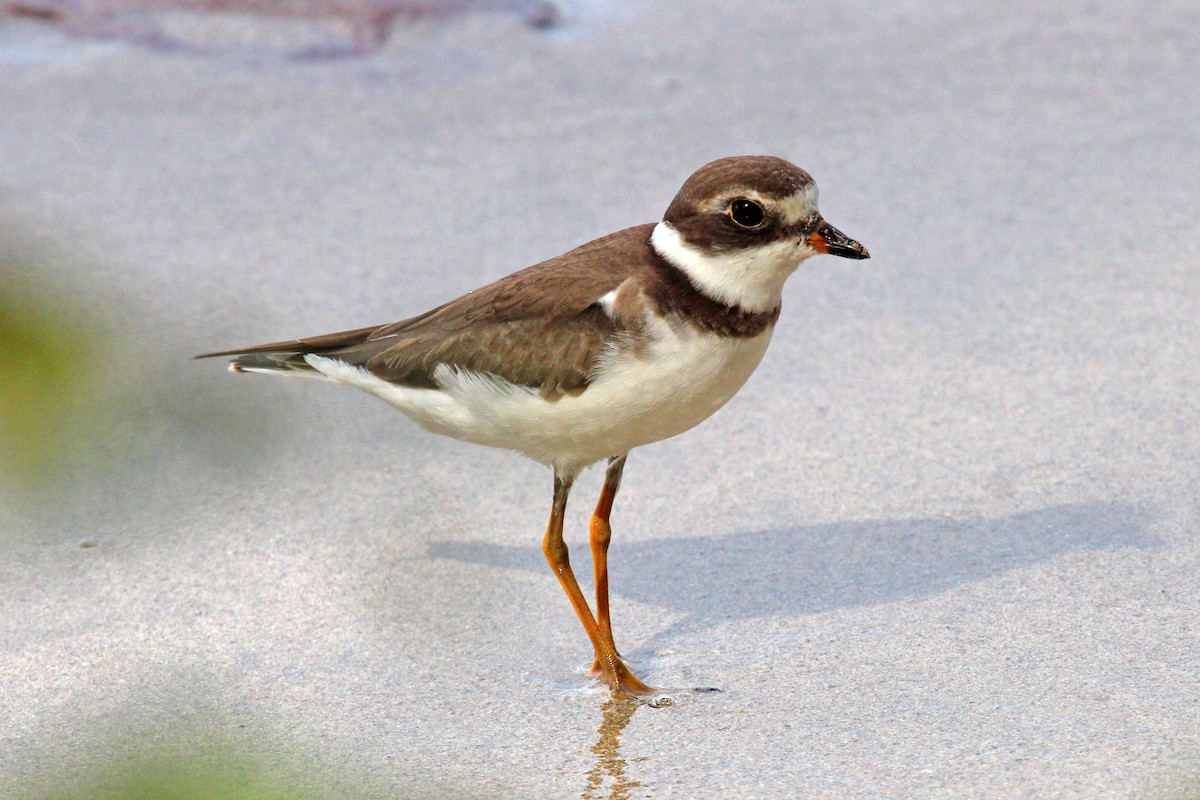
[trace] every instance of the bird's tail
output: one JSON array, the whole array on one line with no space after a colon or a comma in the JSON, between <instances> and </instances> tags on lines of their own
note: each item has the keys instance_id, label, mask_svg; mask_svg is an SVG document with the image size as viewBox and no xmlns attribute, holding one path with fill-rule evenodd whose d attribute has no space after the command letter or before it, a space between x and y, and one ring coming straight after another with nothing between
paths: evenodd
<instances>
[{"instance_id":1,"label":"bird's tail","mask_svg":"<svg viewBox=\"0 0 1200 800\"><path fill-rule=\"evenodd\" d=\"M325 377L313 369L305 359L306 353L251 353L238 355L232 359L228 367L229 371L241 373L249 372L271 374L293 377L310 377L319 379Z\"/></svg>"},{"instance_id":2,"label":"bird's tail","mask_svg":"<svg viewBox=\"0 0 1200 800\"><path fill-rule=\"evenodd\" d=\"M234 372L252 372L294 377L302 377L325 380L326 376L311 366L307 359L309 355L329 356L357 365L373 354L374 348L359 348L380 326L365 328L303 339L278 342L238 349L201 354L194 358L233 357L228 368Z\"/></svg>"}]
</instances>

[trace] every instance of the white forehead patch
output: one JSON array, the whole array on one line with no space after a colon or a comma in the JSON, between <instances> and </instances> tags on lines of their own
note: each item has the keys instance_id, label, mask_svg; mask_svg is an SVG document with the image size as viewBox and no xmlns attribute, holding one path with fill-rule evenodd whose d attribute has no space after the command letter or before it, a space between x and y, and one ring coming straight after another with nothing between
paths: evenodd
<instances>
[{"instance_id":1,"label":"white forehead patch","mask_svg":"<svg viewBox=\"0 0 1200 800\"><path fill-rule=\"evenodd\" d=\"M784 215L787 223L791 225L801 221L810 219L818 213L818 194L815 183L810 183L779 203L779 207Z\"/></svg>"}]
</instances>

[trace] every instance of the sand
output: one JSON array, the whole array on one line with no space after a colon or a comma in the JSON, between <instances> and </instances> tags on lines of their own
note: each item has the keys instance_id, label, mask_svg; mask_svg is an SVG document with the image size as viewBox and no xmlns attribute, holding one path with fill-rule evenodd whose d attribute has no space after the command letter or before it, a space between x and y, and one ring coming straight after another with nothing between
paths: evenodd
<instances>
[{"instance_id":1,"label":"sand","mask_svg":"<svg viewBox=\"0 0 1200 800\"><path fill-rule=\"evenodd\" d=\"M0 19L0 213L11 248L31 256L39 280L69 297L58 323L78 332L99 387L92 441L38 492L9 490L0 510L0 797L14 797L164 745L212 755L227 745L317 794L382 797L1167 797L1200 792L1200 571L1200 38L1193 4L1020 3L951 11L938 4L580 2L544 31L509 13L473 13L400 24L377 52L360 57L298 59L262 19L224 22L238 37L202 53L73 35L30 19ZM612 575L617 642L648 680L667 687L717 686L668 708L620 708L585 680L589 647L539 549L551 489L549 471L517 456L429 436L375 399L342 388L229 374L196 352L392 321L609 231L658 218L685 177L708 159L747 152L786 156L817 177L826 218L871 249L871 261L812 260L790 281L776 338L757 374L728 407L691 433L632 453L613 521ZM586 515L601 483L596 469L577 484L567 526L579 573L587 575Z\"/></svg>"}]
</instances>

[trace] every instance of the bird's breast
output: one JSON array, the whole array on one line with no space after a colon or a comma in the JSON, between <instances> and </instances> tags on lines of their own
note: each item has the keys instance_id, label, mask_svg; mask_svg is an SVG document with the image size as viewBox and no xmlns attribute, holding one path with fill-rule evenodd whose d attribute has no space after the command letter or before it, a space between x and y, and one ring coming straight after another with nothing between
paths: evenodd
<instances>
[{"instance_id":1,"label":"bird's breast","mask_svg":"<svg viewBox=\"0 0 1200 800\"><path fill-rule=\"evenodd\" d=\"M773 331L773 323L755 336L729 336L700 329L686 322L650 315L635 337L616 337L594 367L589 385L579 394L546 398L531 388L517 386L495 377L466 371L440 370L440 390L403 388L374 379L380 386L364 387L386 399L430 431L485 445L515 450L541 462L575 470L639 446L669 438L694 427L717 411L743 386L762 359Z\"/></svg>"},{"instance_id":2,"label":"bird's breast","mask_svg":"<svg viewBox=\"0 0 1200 800\"><path fill-rule=\"evenodd\" d=\"M686 324L654 318L637 340L618 341L605 352L594 371L591 383L583 393L550 401L538 399L536 406L525 408L531 434L525 438L526 446L518 448L540 462L583 465L682 433L708 418L734 396L760 363L771 337L773 325L752 337L730 337L699 330Z\"/></svg>"}]
</instances>

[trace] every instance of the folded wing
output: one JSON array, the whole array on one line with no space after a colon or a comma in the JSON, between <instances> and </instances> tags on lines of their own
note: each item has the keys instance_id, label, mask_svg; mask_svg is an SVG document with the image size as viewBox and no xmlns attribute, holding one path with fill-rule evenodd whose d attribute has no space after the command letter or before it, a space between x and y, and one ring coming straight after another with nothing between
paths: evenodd
<instances>
[{"instance_id":1,"label":"folded wing","mask_svg":"<svg viewBox=\"0 0 1200 800\"><path fill-rule=\"evenodd\" d=\"M395 323L208 354L197 357L234 356L232 370L317 375L304 358L313 353L364 368L383 380L411 387L437 388L435 373L439 366L488 374L519 385L535 388L548 397L585 390L594 365L612 338L625 330L618 314L598 301L630 277L631 264L641 263L635 258L621 258L622 251L648 248L649 226L640 226L592 242L555 259L530 267L418 316Z\"/></svg>"}]
</instances>

